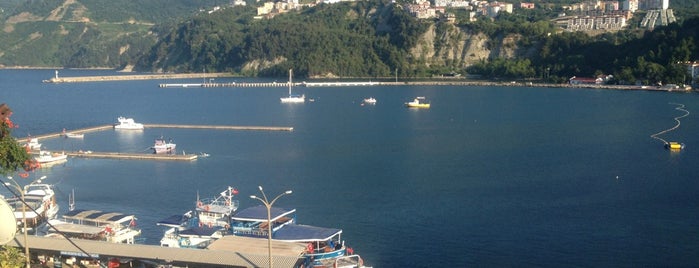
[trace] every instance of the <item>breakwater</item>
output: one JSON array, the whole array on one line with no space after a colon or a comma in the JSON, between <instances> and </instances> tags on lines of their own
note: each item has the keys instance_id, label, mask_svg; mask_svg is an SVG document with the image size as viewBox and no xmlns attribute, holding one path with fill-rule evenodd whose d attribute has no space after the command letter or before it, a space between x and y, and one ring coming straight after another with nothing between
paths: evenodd
<instances>
[{"instance_id":1,"label":"breakwater","mask_svg":"<svg viewBox=\"0 0 699 268\"><path fill-rule=\"evenodd\" d=\"M45 83L68 83L91 82L114 81L143 80L173 79L179 79L200 78L204 79L226 77L233 77L233 75L229 73L196 73L174 74L153 74L131 75L116 75L94 76L66 77L59 77L57 72L55 77L42 81Z\"/></svg>"}]
</instances>

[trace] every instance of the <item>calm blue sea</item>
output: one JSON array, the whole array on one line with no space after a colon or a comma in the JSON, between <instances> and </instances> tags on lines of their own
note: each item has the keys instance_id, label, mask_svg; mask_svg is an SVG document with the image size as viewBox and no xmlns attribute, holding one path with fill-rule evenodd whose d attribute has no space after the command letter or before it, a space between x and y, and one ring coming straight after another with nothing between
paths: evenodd
<instances>
[{"instance_id":1,"label":"calm blue sea","mask_svg":"<svg viewBox=\"0 0 699 268\"><path fill-rule=\"evenodd\" d=\"M71 158L66 164L34 172L27 180L45 175L57 187L63 212L67 210L68 194L74 189L78 208L135 213L147 244L158 244L164 229L154 224L160 219L192 209L198 192L203 197L217 195L229 185L239 189L241 207L259 205L247 196L258 195L258 184L272 197L288 189L295 192L278 200L276 206L298 209L298 223L342 229L345 242L374 267L483 267L572 266L593 267L696 266L699 262L699 120L699 99L695 93L678 93L557 88L422 86L312 88L294 88L316 101L303 104L281 104L278 98L287 94L287 88L158 88L158 83L196 83L200 80L134 81L61 84L44 84L40 81L54 76L54 70L0 70L0 100L13 108L14 136L21 137L115 123L118 116L132 117L142 123L277 126L294 127L294 132L169 129L147 129L141 132L108 131L88 133L83 139L42 140L44 148L55 150L77 150L143 152L160 136L172 138L179 152L210 153L211 157L189 162L172 162ZM674 117L684 114L669 103L683 103L691 115L681 119L681 127L660 137L688 145L684 151L672 154L650 135L674 126ZM429 110L408 110L402 105L416 96L426 96L433 104ZM117 73L109 71L60 70L62 77ZM379 100L375 106L361 106L361 99L372 96ZM215 82L255 80L235 78Z\"/></svg>"}]
</instances>

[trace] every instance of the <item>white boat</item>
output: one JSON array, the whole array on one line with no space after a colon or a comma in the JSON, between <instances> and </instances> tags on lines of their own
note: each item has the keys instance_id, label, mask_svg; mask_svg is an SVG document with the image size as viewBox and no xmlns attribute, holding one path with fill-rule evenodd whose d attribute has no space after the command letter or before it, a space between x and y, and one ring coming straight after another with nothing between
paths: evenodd
<instances>
[{"instance_id":1,"label":"white boat","mask_svg":"<svg viewBox=\"0 0 699 268\"><path fill-rule=\"evenodd\" d=\"M81 134L75 133L74 133L68 132L70 133L65 133L65 137L68 138L84 138L84 134L80 133Z\"/></svg>"},{"instance_id":2,"label":"white boat","mask_svg":"<svg viewBox=\"0 0 699 268\"><path fill-rule=\"evenodd\" d=\"M44 236L51 237L62 237L61 233L71 238L104 241L115 243L135 244L137 236L141 235L141 230L136 227L136 219L135 215L129 215L116 212L104 212L96 210L83 210L79 209L68 212L62 216L62 219L49 220L51 226L47 226Z\"/></svg>"},{"instance_id":3,"label":"white boat","mask_svg":"<svg viewBox=\"0 0 699 268\"><path fill-rule=\"evenodd\" d=\"M365 98L363 101L363 103L368 104L376 104L377 100L375 98L371 97L369 98Z\"/></svg>"},{"instance_id":4,"label":"white boat","mask_svg":"<svg viewBox=\"0 0 699 268\"><path fill-rule=\"evenodd\" d=\"M80 133L66 132L65 127L62 131L62 135L67 138L84 138L84 134Z\"/></svg>"},{"instance_id":5,"label":"white boat","mask_svg":"<svg viewBox=\"0 0 699 268\"><path fill-rule=\"evenodd\" d=\"M26 219L27 225L27 231L30 233L34 232L37 227L49 220L55 218L59 210L59 206L56 202L55 195L51 185L38 183L35 183L24 186L24 196L27 206L23 209L21 198L12 198L6 199L11 208L12 206L19 230L23 229L24 220Z\"/></svg>"},{"instance_id":6,"label":"white boat","mask_svg":"<svg viewBox=\"0 0 699 268\"><path fill-rule=\"evenodd\" d=\"M31 150L40 150L41 146L41 143L39 143L38 138L31 138L27 144L25 146L29 148Z\"/></svg>"},{"instance_id":7,"label":"white boat","mask_svg":"<svg viewBox=\"0 0 699 268\"><path fill-rule=\"evenodd\" d=\"M67 160L67 156L64 152L58 153L47 151L40 151L38 156L34 158L36 161L42 165L47 164L59 162L63 162L63 161Z\"/></svg>"},{"instance_id":8,"label":"white boat","mask_svg":"<svg viewBox=\"0 0 699 268\"><path fill-rule=\"evenodd\" d=\"M155 154L159 154L166 153L171 154L169 153L174 153L176 146L176 144L171 141L167 141L161 137L155 140L154 144L151 148Z\"/></svg>"},{"instance_id":9,"label":"white boat","mask_svg":"<svg viewBox=\"0 0 699 268\"><path fill-rule=\"evenodd\" d=\"M118 117L118 124L117 124L113 127L116 129L139 130L143 130L144 128L143 124L139 123L136 123L133 118L126 118L122 116Z\"/></svg>"},{"instance_id":10,"label":"white boat","mask_svg":"<svg viewBox=\"0 0 699 268\"><path fill-rule=\"evenodd\" d=\"M289 96L280 98L281 102L284 103L301 103L305 102L305 95L298 95L292 94L292 90L291 92L292 86L292 69L289 70L289 71L288 92Z\"/></svg>"},{"instance_id":11,"label":"white boat","mask_svg":"<svg viewBox=\"0 0 699 268\"><path fill-rule=\"evenodd\" d=\"M196 208L195 212L189 211L182 215L175 215L162 220L156 223L157 225L169 227L165 232L161 240L161 246L181 248L205 248L213 242L227 234L231 218L238 208L239 202L233 199L234 195L237 194L237 190L229 186L225 191L215 198L199 199L197 196Z\"/></svg>"}]
</instances>

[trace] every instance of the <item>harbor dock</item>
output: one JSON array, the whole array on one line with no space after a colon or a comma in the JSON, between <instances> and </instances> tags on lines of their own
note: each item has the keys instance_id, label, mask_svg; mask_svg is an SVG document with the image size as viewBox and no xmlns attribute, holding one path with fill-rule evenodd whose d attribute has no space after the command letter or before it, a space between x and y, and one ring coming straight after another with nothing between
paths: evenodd
<instances>
[{"instance_id":1,"label":"harbor dock","mask_svg":"<svg viewBox=\"0 0 699 268\"><path fill-rule=\"evenodd\" d=\"M167 160L188 161L195 160L199 157L195 154L160 154L132 153L106 152L78 151L76 152L65 152L69 156L75 157L92 158L105 158L118 159L141 160Z\"/></svg>"},{"instance_id":2,"label":"harbor dock","mask_svg":"<svg viewBox=\"0 0 699 268\"><path fill-rule=\"evenodd\" d=\"M81 150L82 151L66 152L67 155L72 157L95 158L127 159L136 160L166 160L189 161L198 159L198 155L194 154L167 154L133 153L107 152L97 152ZM143 124L144 128L169 128L192 129L232 130L272 131L293 131L293 127L256 126L211 125L197 125L175 124ZM62 137L66 133L82 134L92 132L114 129L114 125L102 125L98 126L72 130L65 130L61 132L38 135L25 138L18 138L17 141L28 143L32 137L40 140L45 139L49 139ZM139 131L137 130L123 130L126 131Z\"/></svg>"}]
</instances>

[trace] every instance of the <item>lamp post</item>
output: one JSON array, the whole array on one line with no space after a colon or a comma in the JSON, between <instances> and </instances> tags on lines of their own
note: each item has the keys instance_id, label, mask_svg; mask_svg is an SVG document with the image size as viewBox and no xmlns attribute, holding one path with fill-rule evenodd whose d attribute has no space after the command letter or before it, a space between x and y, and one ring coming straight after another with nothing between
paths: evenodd
<instances>
[{"instance_id":1,"label":"lamp post","mask_svg":"<svg viewBox=\"0 0 699 268\"><path fill-rule=\"evenodd\" d=\"M27 243L28 241L27 233L26 214L26 207L25 202L24 191L23 190L15 180L10 176L6 177L15 184L5 183L5 185L6 185L15 187L16 189L20 194L22 204L22 218L23 222L24 242L25 254L26 260L25 260L27 268L31 268L30 263L29 248Z\"/></svg>"},{"instance_id":2,"label":"lamp post","mask_svg":"<svg viewBox=\"0 0 699 268\"><path fill-rule=\"evenodd\" d=\"M259 200L266 206L267 212L268 226L267 224L268 230L268 253L269 261L268 259L269 268L272 268L272 257L271 242L272 238L271 215L271 208L275 201L281 197L292 193L292 191L288 190L282 193L277 196L270 202L268 200L263 190L262 186L258 186L263 198L260 198L254 195L251 195L250 198Z\"/></svg>"}]
</instances>

